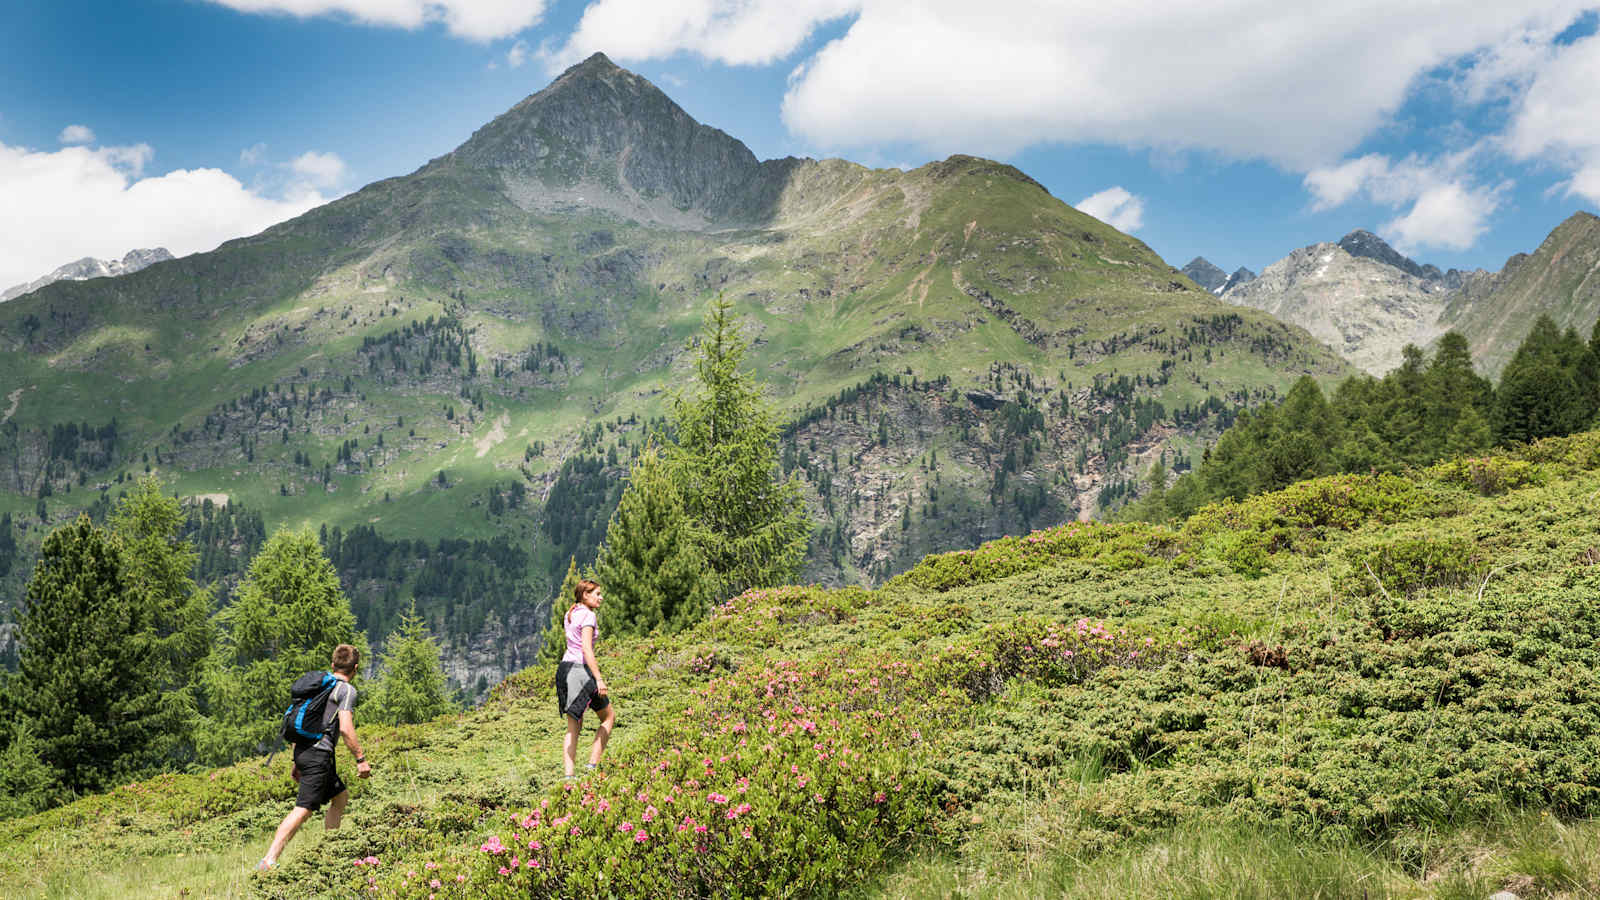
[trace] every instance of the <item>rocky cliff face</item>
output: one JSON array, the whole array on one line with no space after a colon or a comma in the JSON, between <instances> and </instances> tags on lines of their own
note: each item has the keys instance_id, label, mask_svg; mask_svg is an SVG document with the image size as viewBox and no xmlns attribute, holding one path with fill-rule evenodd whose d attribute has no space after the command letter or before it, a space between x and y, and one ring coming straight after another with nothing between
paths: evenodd
<instances>
[{"instance_id":1,"label":"rocky cliff face","mask_svg":"<svg viewBox=\"0 0 1600 900\"><path fill-rule=\"evenodd\" d=\"M0 293L0 302L8 301L58 281L71 280L79 281L94 278L119 276L139 271L155 263L173 259L173 255L164 248L133 249L120 260L103 260L87 257L65 265L34 281L14 286Z\"/></svg>"},{"instance_id":2,"label":"rocky cliff face","mask_svg":"<svg viewBox=\"0 0 1600 900\"><path fill-rule=\"evenodd\" d=\"M1337 243L1320 243L1308 246L1267 267L1258 278L1225 289L1221 296L1228 302L1260 309L1307 330L1361 369L1379 376L1398 365L1405 344L1427 345L1447 329L1438 322L1449 298L1450 287L1443 277L1427 278L1421 266L1399 254L1371 233L1357 230Z\"/></svg>"}]
</instances>

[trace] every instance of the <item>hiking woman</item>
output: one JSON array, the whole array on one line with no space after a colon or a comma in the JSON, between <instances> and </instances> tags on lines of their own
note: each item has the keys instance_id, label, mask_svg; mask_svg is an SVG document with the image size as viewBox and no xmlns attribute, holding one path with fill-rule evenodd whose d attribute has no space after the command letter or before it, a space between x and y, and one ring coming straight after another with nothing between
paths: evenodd
<instances>
[{"instance_id":1,"label":"hiking woman","mask_svg":"<svg viewBox=\"0 0 1600 900\"><path fill-rule=\"evenodd\" d=\"M597 768L615 721L615 708L611 705L606 682L600 672L594 649L598 628L596 611L603 600L600 586L592 580L582 580L575 587L575 602L565 615L566 652L558 664L555 681L559 710L566 720L567 729L563 749L565 776L574 778L576 751L585 711L592 709L600 718L586 769L591 771Z\"/></svg>"}]
</instances>

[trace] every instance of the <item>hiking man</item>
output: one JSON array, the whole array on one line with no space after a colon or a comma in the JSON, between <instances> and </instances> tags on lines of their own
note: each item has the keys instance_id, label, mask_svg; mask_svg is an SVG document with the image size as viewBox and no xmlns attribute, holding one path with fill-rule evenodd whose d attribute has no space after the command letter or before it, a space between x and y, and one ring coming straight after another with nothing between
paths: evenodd
<instances>
[{"instance_id":1,"label":"hiking man","mask_svg":"<svg viewBox=\"0 0 1600 900\"><path fill-rule=\"evenodd\" d=\"M365 759L356 735L353 717L356 691L349 681L359 667L360 653L353 645L341 644L333 650L330 668L335 682L326 700L320 740L298 739L294 742L292 776L299 784L296 805L281 822L266 856L256 866L256 870L270 870L276 866L279 855L309 817L324 804L328 804L325 820L325 829L338 830L350 793L336 770L334 734L336 730L355 757L359 778L369 778L371 769Z\"/></svg>"}]
</instances>

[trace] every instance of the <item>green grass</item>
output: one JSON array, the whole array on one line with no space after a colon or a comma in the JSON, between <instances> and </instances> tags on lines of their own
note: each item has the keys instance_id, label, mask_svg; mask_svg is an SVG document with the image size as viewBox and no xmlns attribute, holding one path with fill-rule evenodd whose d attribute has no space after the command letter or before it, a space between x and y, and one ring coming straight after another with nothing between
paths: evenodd
<instances>
[{"instance_id":1,"label":"green grass","mask_svg":"<svg viewBox=\"0 0 1600 900\"><path fill-rule=\"evenodd\" d=\"M858 697L831 674L794 696L821 725L864 715L885 741L870 769L906 791L893 832L842 831L821 882L786 881L792 891L865 897L1481 897L1507 886L1522 896L1583 897L1600 892L1600 813L1592 779L1600 767L1600 680L1593 674L1600 577L1592 497L1600 488L1600 432L1528 448L1541 478L1489 497L1425 474L1345 492L1330 479L1214 510L1183 532L1143 525L1073 526L929 560L878 591L801 589L751 594L682 636L604 641L601 657L621 713L603 778L586 784L634 818L633 793L659 797L679 774L655 774L666 747L712 758L741 746L715 724L756 717L775 672L879 671L883 684ZM379 856L379 895L417 896L404 872L434 861L442 873L494 891L496 863L476 848L543 800L565 802L558 785L560 725L549 708L548 672L536 668L509 679L483 707L421 727L362 729L376 777L359 785L343 832L302 835L281 871L266 879L239 879L292 801L285 759L159 779L0 826L0 887L7 896L92 896L126 883L125 895L309 896L361 887L354 859ZM1362 547L1469 536L1483 555L1468 583L1375 589L1356 577ZM815 766L802 743L784 750L753 800L757 830L815 826L779 789L791 763ZM1072 634L1079 619L1106 623L1122 649L1063 667L1045 641ZM1230 534L1273 533L1260 576L1237 570ZM626 857L598 831L597 844L564 844L567 858ZM772 844L740 885L751 886L796 847ZM1350 498L1344 511L1316 506L1316 498Z\"/></svg>"}]
</instances>

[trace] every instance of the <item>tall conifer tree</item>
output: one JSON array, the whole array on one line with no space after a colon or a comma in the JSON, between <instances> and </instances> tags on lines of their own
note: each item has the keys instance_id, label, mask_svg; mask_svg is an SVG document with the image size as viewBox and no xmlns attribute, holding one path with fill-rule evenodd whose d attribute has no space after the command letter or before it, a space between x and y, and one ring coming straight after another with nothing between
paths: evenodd
<instances>
[{"instance_id":1,"label":"tall conifer tree","mask_svg":"<svg viewBox=\"0 0 1600 900\"><path fill-rule=\"evenodd\" d=\"M681 493L702 557L717 580L717 593L727 596L750 588L780 584L796 576L804 554L809 527L797 481L778 479L777 428L758 388L740 368L748 344L740 334L731 303L720 295L712 304L703 325L695 388L672 399L672 416L677 444L667 450L668 468Z\"/></svg>"},{"instance_id":2,"label":"tall conifer tree","mask_svg":"<svg viewBox=\"0 0 1600 900\"><path fill-rule=\"evenodd\" d=\"M379 673L372 686L368 704L364 706L364 717L376 722L390 724L413 724L429 720L454 709L440 662L440 649L413 605L410 612L402 616L401 625L385 639Z\"/></svg>"},{"instance_id":3,"label":"tall conifer tree","mask_svg":"<svg viewBox=\"0 0 1600 900\"><path fill-rule=\"evenodd\" d=\"M204 681L208 720L197 737L202 759L219 765L253 752L263 752L278 745L281 712L288 706L290 685L301 673L327 667L333 648L340 643L353 643L367 659L365 636L357 632L355 618L335 572L313 532L280 530L265 543L238 588L233 603L216 616L220 634Z\"/></svg>"},{"instance_id":4,"label":"tall conifer tree","mask_svg":"<svg viewBox=\"0 0 1600 900\"><path fill-rule=\"evenodd\" d=\"M162 493L160 481L151 475L137 481L132 493L121 499L109 518L109 526L126 550L129 584L144 592L151 607L152 623L163 657L170 667L160 687L192 698L200 672L213 643L214 628L210 620L211 589L198 587L191 576L199 554L181 535L185 517L178 500Z\"/></svg>"},{"instance_id":5,"label":"tall conifer tree","mask_svg":"<svg viewBox=\"0 0 1600 900\"><path fill-rule=\"evenodd\" d=\"M11 681L8 702L17 717L30 729L43 761L60 774L62 787L74 793L104 789L159 765L185 720L186 703L163 691L170 669L155 631L155 603L129 576L127 558L119 543L84 516L56 529L44 541L37 566L26 588L26 606L19 623L21 645L18 676Z\"/></svg>"},{"instance_id":6,"label":"tall conifer tree","mask_svg":"<svg viewBox=\"0 0 1600 900\"><path fill-rule=\"evenodd\" d=\"M659 627L673 633L703 618L713 587L709 578L680 495L655 447L650 445L634 462L618 507L613 515L595 564L596 578L603 585L610 613L607 618L621 631L642 634Z\"/></svg>"}]
</instances>

